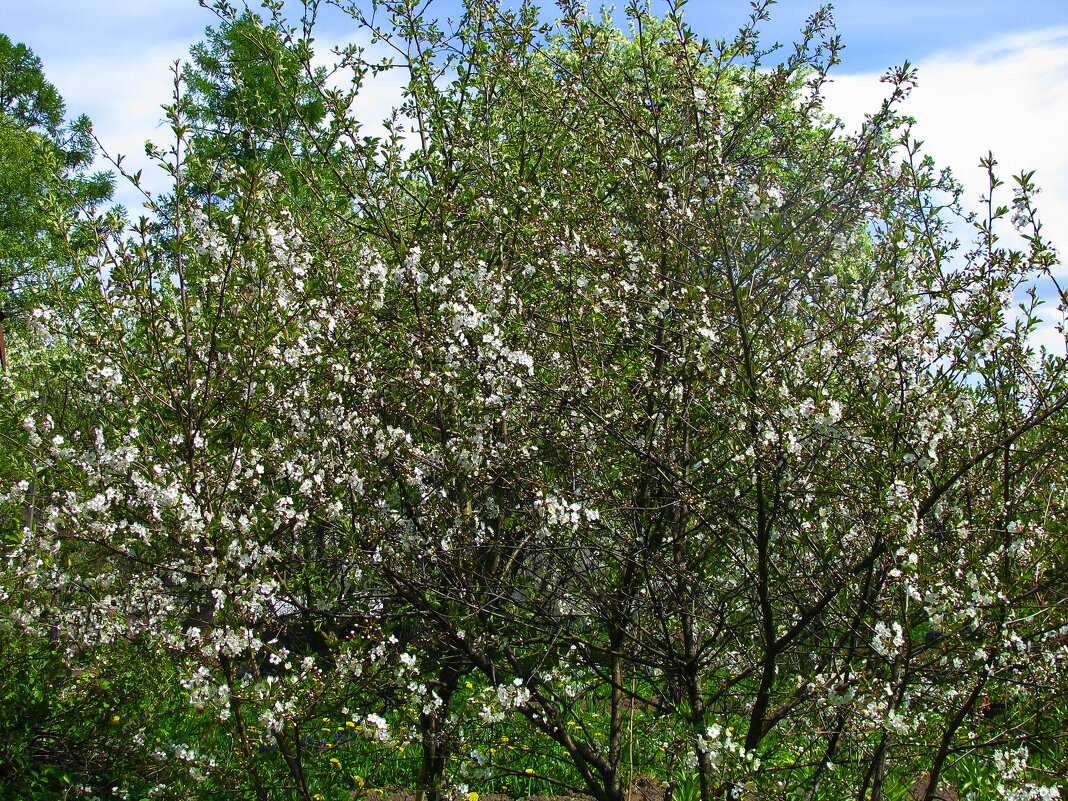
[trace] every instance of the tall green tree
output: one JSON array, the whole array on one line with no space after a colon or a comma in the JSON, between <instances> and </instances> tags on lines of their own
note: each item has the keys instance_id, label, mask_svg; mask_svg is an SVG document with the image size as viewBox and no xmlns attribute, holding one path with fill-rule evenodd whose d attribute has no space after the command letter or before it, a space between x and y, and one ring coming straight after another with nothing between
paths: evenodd
<instances>
[{"instance_id":1,"label":"tall green tree","mask_svg":"<svg viewBox=\"0 0 1068 801\"><path fill-rule=\"evenodd\" d=\"M18 120L25 126L39 128L53 135L58 134L64 118L64 104L56 88L45 79L40 59L24 43L13 43L7 35L0 34L0 111Z\"/></svg>"},{"instance_id":2,"label":"tall green tree","mask_svg":"<svg viewBox=\"0 0 1068 801\"><path fill-rule=\"evenodd\" d=\"M68 237L70 217L106 201L112 196L113 184L110 173L91 171L96 149L88 118L83 115L66 123L65 105L56 88L46 80L41 61L25 44L12 42L8 36L0 34L0 308L10 315L24 310L31 304L35 289L48 272L71 261Z\"/></svg>"},{"instance_id":3,"label":"tall green tree","mask_svg":"<svg viewBox=\"0 0 1068 801\"><path fill-rule=\"evenodd\" d=\"M311 152L324 146L319 131L328 111L322 94L325 69L312 67L310 41L292 39L278 22L265 22L257 15L247 10L238 16L224 17L216 27L207 29L205 40L191 48L191 59L182 73L185 92L183 110L193 133L189 140L193 156L185 164L194 192L209 192L221 183L217 170L222 165L245 170L269 169L280 173L291 183L301 179L301 165L309 168Z\"/></svg>"}]
</instances>

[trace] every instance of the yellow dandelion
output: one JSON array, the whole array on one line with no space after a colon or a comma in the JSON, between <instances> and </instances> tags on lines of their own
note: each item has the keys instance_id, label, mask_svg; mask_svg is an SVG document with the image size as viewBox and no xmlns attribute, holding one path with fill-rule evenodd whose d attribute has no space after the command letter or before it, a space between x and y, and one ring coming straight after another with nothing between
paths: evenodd
<instances>
[{"instance_id":1,"label":"yellow dandelion","mask_svg":"<svg viewBox=\"0 0 1068 801\"><path fill-rule=\"evenodd\" d=\"M112 718L112 722L116 723L120 721L120 719L121 719L119 715L113 715Z\"/></svg>"},{"instance_id":2,"label":"yellow dandelion","mask_svg":"<svg viewBox=\"0 0 1068 801\"><path fill-rule=\"evenodd\" d=\"M524 772L527 774L533 774L534 772L535 771L531 768L527 768Z\"/></svg>"},{"instance_id":3,"label":"yellow dandelion","mask_svg":"<svg viewBox=\"0 0 1068 801\"><path fill-rule=\"evenodd\" d=\"M337 758L332 758L328 761L337 768L341 768L341 763L339 759Z\"/></svg>"},{"instance_id":4,"label":"yellow dandelion","mask_svg":"<svg viewBox=\"0 0 1068 801\"><path fill-rule=\"evenodd\" d=\"M467 801L479 801L479 796L477 792L471 792L468 793L466 797Z\"/></svg>"}]
</instances>

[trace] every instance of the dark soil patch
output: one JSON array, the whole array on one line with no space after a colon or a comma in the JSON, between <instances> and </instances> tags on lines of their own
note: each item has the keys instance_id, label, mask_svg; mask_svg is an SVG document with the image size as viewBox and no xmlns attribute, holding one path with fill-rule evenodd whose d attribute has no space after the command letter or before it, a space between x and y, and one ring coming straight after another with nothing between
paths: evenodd
<instances>
[{"instance_id":1,"label":"dark soil patch","mask_svg":"<svg viewBox=\"0 0 1068 801\"><path fill-rule=\"evenodd\" d=\"M930 780L928 776L922 776L913 783L908 792L908 796L909 801L921 801L925 798ZM934 797L934 801L959 801L959 794L956 788L949 784L943 781L940 784Z\"/></svg>"},{"instance_id":2,"label":"dark soil patch","mask_svg":"<svg viewBox=\"0 0 1068 801\"><path fill-rule=\"evenodd\" d=\"M663 801L665 792L657 780L642 777L637 780L633 789L627 796L627 801ZM402 788L393 788L373 791L368 794L367 801L416 801L416 795L414 791ZM595 801L591 796L571 794L555 796L535 795L527 797L523 801ZM517 799L501 794L483 794L479 793L479 801L517 801Z\"/></svg>"}]
</instances>

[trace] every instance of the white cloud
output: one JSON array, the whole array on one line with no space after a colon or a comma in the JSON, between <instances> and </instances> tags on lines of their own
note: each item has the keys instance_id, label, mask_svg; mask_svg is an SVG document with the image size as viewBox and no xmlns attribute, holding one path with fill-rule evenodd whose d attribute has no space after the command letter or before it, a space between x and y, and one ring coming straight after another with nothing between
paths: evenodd
<instances>
[{"instance_id":1,"label":"white cloud","mask_svg":"<svg viewBox=\"0 0 1068 801\"><path fill-rule=\"evenodd\" d=\"M145 154L145 141L151 139L164 147L173 137L169 129L161 124L163 104L172 102L175 78L169 68L176 60L184 60L189 48L188 42L172 42L125 54L101 54L50 64L48 76L64 97L77 99L77 105L70 104L72 113L86 113L92 121L94 133L110 156L126 156L123 166L129 173L144 169L144 186L154 192L165 191L170 183L164 172L153 166ZM143 199L130 187L121 183L117 187L117 200L128 206L133 216L137 216Z\"/></svg>"},{"instance_id":2,"label":"white cloud","mask_svg":"<svg viewBox=\"0 0 1068 801\"><path fill-rule=\"evenodd\" d=\"M948 166L965 188L965 208L981 213L979 197L988 191L987 173L978 166L980 158L993 151L999 177L1005 182L994 202L1008 206L1012 199L1013 174L1035 170L1034 182L1043 189L1036 200L1045 235L1061 253L1068 253L1068 148L1064 147L1063 127L1068 121L1068 26L1041 32L1000 37L961 50L940 52L917 62L919 84L901 109L918 120L912 132L939 166ZM887 89L876 74L839 76L827 90L828 108L855 130L865 114L877 109ZM1046 300L1045 323L1031 340L1057 353L1065 353L1064 337L1053 327L1059 317L1052 286L1040 285L1041 296ZM1007 219L1001 231L1014 247L1026 245L1012 235ZM1056 271L1060 279L1068 273L1063 263ZM972 234L959 228L962 238Z\"/></svg>"},{"instance_id":3,"label":"white cloud","mask_svg":"<svg viewBox=\"0 0 1068 801\"><path fill-rule=\"evenodd\" d=\"M987 190L986 174L978 167L979 159L991 150L998 163L998 173L1007 185L1001 202L1011 202L1011 175L1035 169L1035 181L1044 191L1039 197L1039 212L1054 243L1068 249L1068 148L1064 147L1063 127L1068 120L1068 27L1043 32L997 38L962 50L937 53L917 63L919 84L901 110L917 119L913 137L924 140L924 148L940 166L949 166L964 185L969 207L978 209L978 197ZM854 129L866 113L877 109L886 89L875 74L838 76L827 91L829 108Z\"/></svg>"},{"instance_id":4,"label":"white cloud","mask_svg":"<svg viewBox=\"0 0 1068 801\"><path fill-rule=\"evenodd\" d=\"M375 74L369 72L365 75L352 111L362 125L361 135L383 137L387 134L384 122L392 116L392 111L401 104L403 91L409 78L406 71L398 66ZM384 43L370 44L370 37L364 30L358 29L346 36L337 35L326 37L321 35L316 38L313 66L326 68L330 74L328 83L331 88L347 90L351 87L351 70L336 70L335 49L342 49L351 44L356 44L364 48L363 59L372 64L398 55Z\"/></svg>"}]
</instances>

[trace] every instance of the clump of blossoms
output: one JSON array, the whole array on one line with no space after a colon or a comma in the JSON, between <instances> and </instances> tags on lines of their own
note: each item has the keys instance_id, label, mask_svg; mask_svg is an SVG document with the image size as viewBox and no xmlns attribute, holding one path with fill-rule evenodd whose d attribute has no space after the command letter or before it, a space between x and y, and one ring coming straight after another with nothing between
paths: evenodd
<instances>
[{"instance_id":1,"label":"clump of blossoms","mask_svg":"<svg viewBox=\"0 0 1068 801\"><path fill-rule=\"evenodd\" d=\"M1028 755L1027 749L1022 747L1014 750L996 750L993 757L1000 779L996 787L998 796L1009 801L1047 801L1061 797L1057 787L1026 782Z\"/></svg>"}]
</instances>

